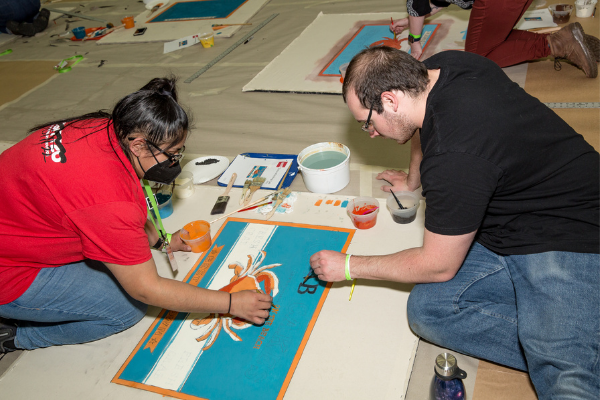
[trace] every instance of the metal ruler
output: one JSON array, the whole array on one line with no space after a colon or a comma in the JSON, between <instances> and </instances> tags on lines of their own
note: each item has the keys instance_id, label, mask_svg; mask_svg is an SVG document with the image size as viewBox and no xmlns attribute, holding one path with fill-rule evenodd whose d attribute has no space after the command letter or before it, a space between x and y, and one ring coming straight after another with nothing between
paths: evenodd
<instances>
[{"instance_id":1,"label":"metal ruler","mask_svg":"<svg viewBox=\"0 0 600 400\"><path fill-rule=\"evenodd\" d=\"M280 14L277 13L273 14L262 22L248 33L232 45L226 50L214 59L201 69L189 77L183 82L190 83L213 66L231 52L239 46L250 39L254 34Z\"/></svg>"},{"instance_id":2,"label":"metal ruler","mask_svg":"<svg viewBox=\"0 0 600 400\"><path fill-rule=\"evenodd\" d=\"M600 102L553 102L549 103L542 103L544 104L548 107L553 109L566 108L600 108Z\"/></svg>"}]
</instances>

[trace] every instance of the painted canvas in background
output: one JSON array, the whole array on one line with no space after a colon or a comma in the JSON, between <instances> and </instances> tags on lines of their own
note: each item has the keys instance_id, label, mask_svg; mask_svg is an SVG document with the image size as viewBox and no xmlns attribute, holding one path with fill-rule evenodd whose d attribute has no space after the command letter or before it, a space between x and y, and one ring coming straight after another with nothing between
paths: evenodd
<instances>
[{"instance_id":1,"label":"painted canvas in background","mask_svg":"<svg viewBox=\"0 0 600 400\"><path fill-rule=\"evenodd\" d=\"M390 16L395 20L406 17L406 13L336 14L327 15L320 13L314 21L278 56L248 83L242 91L262 91L312 93L341 93L342 86L340 81L339 66L352 58L359 50L375 43L389 45L393 35L389 28ZM464 50L464 40L467 28L470 10L463 10L451 5L445 10L426 20L425 41L426 46L420 60L423 60L438 52L448 50ZM401 49L408 50L408 30L404 30L397 38L397 42L401 45ZM367 28L369 26L380 26L375 28ZM364 29L367 34L363 36ZM368 32L372 29L376 32Z\"/></svg>"},{"instance_id":2,"label":"painted canvas in background","mask_svg":"<svg viewBox=\"0 0 600 400\"><path fill-rule=\"evenodd\" d=\"M388 24L376 25L371 25L367 24L362 26L343 48L326 66L319 74L321 76L334 76L341 77L339 67L345 63L349 63L354 56L363 49L382 45L396 48L410 53L410 45L406 37L398 38L394 39ZM421 42L424 49L426 49L430 40L435 34L439 24L428 24L423 26Z\"/></svg>"},{"instance_id":3,"label":"painted canvas in background","mask_svg":"<svg viewBox=\"0 0 600 400\"><path fill-rule=\"evenodd\" d=\"M188 6L184 3L215 3L212 1L208 1L180 0L175 5L171 16L170 5L165 6L166 8L153 13L149 10L144 11L135 17L136 28L146 27L147 29L143 35L133 36L134 29L119 29L99 40L97 44L160 42L167 42L202 33L212 31L212 24L241 24L246 23L270 0L223 0L223 6L215 7L211 13L208 8L196 8L192 6ZM230 37L244 26L236 25L227 27L215 31L215 38ZM173 18L159 23L154 23L158 16L158 19ZM182 19L183 15L187 13L186 8L190 8L190 13L187 18ZM193 19L188 18L191 14ZM216 16L211 17L212 13Z\"/></svg>"},{"instance_id":4,"label":"painted canvas in background","mask_svg":"<svg viewBox=\"0 0 600 400\"><path fill-rule=\"evenodd\" d=\"M203 19L226 18L245 3L248 0L203 0L199 1L177 2L169 6L163 11L151 18L148 22L159 22L182 21Z\"/></svg>"}]
</instances>

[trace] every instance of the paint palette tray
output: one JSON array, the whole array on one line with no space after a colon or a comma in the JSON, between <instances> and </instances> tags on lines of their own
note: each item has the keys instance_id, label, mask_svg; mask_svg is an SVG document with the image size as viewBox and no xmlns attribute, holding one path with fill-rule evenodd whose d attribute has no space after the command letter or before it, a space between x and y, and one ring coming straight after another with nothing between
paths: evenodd
<instances>
[{"instance_id":1,"label":"paint palette tray","mask_svg":"<svg viewBox=\"0 0 600 400\"><path fill-rule=\"evenodd\" d=\"M298 166L297 155L291 154L249 153L242 153L237 156L217 181L218 185L226 187L233 173L237 173L237 178L234 183L233 187L243 187L246 180L261 177L266 177L265 183L261 187L261 189L272 190L278 190L282 188L286 188L290 186L298 171Z\"/></svg>"},{"instance_id":2,"label":"paint palette tray","mask_svg":"<svg viewBox=\"0 0 600 400\"><path fill-rule=\"evenodd\" d=\"M107 34L103 34L96 36L92 37L88 37L95 32L100 30L107 29L106 27L95 27L93 28L86 28L85 31L86 37L82 39L78 39L74 36L72 36L70 40L75 41L81 41L98 40L106 36L107 36Z\"/></svg>"}]
</instances>

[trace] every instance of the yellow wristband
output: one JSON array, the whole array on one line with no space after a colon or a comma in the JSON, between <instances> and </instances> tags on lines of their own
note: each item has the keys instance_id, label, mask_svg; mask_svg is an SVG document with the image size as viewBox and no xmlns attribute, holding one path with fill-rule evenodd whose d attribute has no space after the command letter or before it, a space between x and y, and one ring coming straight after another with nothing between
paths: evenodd
<instances>
[{"instance_id":1,"label":"yellow wristband","mask_svg":"<svg viewBox=\"0 0 600 400\"><path fill-rule=\"evenodd\" d=\"M350 273L350 266L349 262L351 255L352 254L346 254L345 265L345 274L346 280L350 280L352 279Z\"/></svg>"}]
</instances>

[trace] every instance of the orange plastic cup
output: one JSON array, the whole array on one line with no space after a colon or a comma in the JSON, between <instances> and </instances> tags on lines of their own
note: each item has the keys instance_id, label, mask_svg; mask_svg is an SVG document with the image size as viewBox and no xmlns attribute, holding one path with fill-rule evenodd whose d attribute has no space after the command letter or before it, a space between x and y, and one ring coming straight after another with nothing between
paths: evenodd
<instances>
[{"instance_id":1,"label":"orange plastic cup","mask_svg":"<svg viewBox=\"0 0 600 400\"><path fill-rule=\"evenodd\" d=\"M135 26L134 16L128 16L121 19L121 21L124 25L124 28L127 29L134 28Z\"/></svg>"},{"instance_id":2,"label":"orange plastic cup","mask_svg":"<svg viewBox=\"0 0 600 400\"><path fill-rule=\"evenodd\" d=\"M349 202L347 206L347 213L351 219L355 227L359 229L369 229L375 226L379 209L379 203L377 199L368 197L357 197Z\"/></svg>"},{"instance_id":3,"label":"orange plastic cup","mask_svg":"<svg viewBox=\"0 0 600 400\"><path fill-rule=\"evenodd\" d=\"M192 248L192 252L197 253L201 253L207 250L211 246L212 242L210 231L210 225L207 221L199 220L187 223L180 232L180 236L183 241Z\"/></svg>"}]
</instances>

